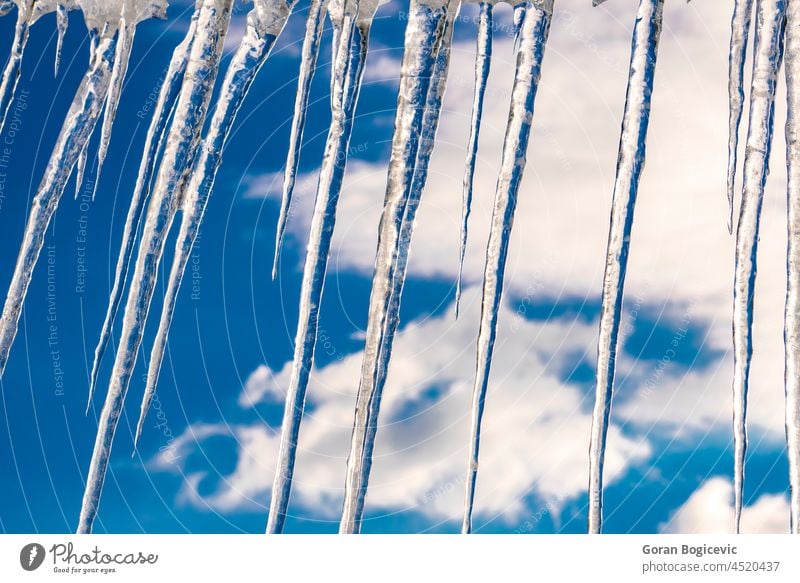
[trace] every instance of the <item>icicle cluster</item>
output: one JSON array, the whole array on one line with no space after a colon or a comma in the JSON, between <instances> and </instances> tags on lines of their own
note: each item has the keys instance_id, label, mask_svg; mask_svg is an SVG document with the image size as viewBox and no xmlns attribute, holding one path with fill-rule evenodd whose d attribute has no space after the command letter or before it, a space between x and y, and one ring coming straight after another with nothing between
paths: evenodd
<instances>
[{"instance_id":1,"label":"icicle cluster","mask_svg":"<svg viewBox=\"0 0 800 583\"><path fill-rule=\"evenodd\" d=\"M28 38L30 26L47 13L56 11L58 16L58 43L55 68L57 72L60 55L60 47L66 27L66 11L75 7L76 0L64 0L59 2L52 0L7 0L0 4L0 17L16 6L17 14L14 36L10 53L0 81L0 134L2 133L21 73L21 68L24 51Z\"/></svg>"},{"instance_id":2,"label":"icicle cluster","mask_svg":"<svg viewBox=\"0 0 800 583\"><path fill-rule=\"evenodd\" d=\"M141 432L144 420L154 395L178 292L192 248L197 236L221 161L226 141L239 110L257 74L267 59L290 14L294 1L287 3L282 0L264 0L256 2L253 10L248 14L246 32L226 72L221 95L217 99L213 116L194 163L188 185L181 194L182 217L158 330L150 358L146 387L136 434L137 442Z\"/></svg>"},{"instance_id":3,"label":"icicle cluster","mask_svg":"<svg viewBox=\"0 0 800 583\"><path fill-rule=\"evenodd\" d=\"M790 487L790 530L800 535L800 316L800 178L800 162L798 108L800 104L800 81L798 59L800 48L800 6L793 0L758 0L753 18L753 2L739 0L735 4L731 27L729 94L730 98L729 195L732 216L739 125L744 99L744 68L750 25L755 22L749 120L742 180L742 195L736 232L736 250L733 323L734 365L733 394L735 531L739 531L743 500L744 474L747 441L746 422L750 366L753 351L752 330L760 218L773 134L776 88L785 48L788 112L786 127L788 184L787 189L788 212L787 285L784 332L785 352L785 424Z\"/></svg>"},{"instance_id":4,"label":"icicle cluster","mask_svg":"<svg viewBox=\"0 0 800 583\"><path fill-rule=\"evenodd\" d=\"M734 284L733 338L734 348L734 369L733 392L735 529L738 533L743 501L744 464L747 445L746 418L750 363L752 355L752 325L758 234L765 182L768 172L769 153L771 148L775 93L783 52L786 0L761 0L757 6L755 44L750 109L750 117L744 163L742 199L736 236L736 262Z\"/></svg>"},{"instance_id":5,"label":"icicle cluster","mask_svg":"<svg viewBox=\"0 0 800 583\"><path fill-rule=\"evenodd\" d=\"M432 140L446 79L453 22L460 6L460 0L411 0L406 31L394 135L389 163L387 188L380 225L361 376L358 390L352 439L347 465L343 511L340 526L340 533L359 533L372 459L380 401L390 357L392 341L398 322L397 315L406 266L399 264L407 250L413 228L413 218L426 177L416 176L419 150L424 149L428 158L433 145ZM431 140L427 148L421 145Z\"/></svg>"},{"instance_id":6,"label":"icicle cluster","mask_svg":"<svg viewBox=\"0 0 800 583\"><path fill-rule=\"evenodd\" d=\"M196 30L200 4L198 0L186 37L174 51L163 81L147 133L143 154L138 171L136 183L123 230L121 246L116 265L114 278L108 306L98 343L95 350L89 386L89 398L87 404L87 413L91 404L102 359L111 337L112 327L121 301L136 237L139 231L144 206L150 195L151 183L156 161L157 154L163 150L167 121L173 117L178 95L187 65Z\"/></svg>"},{"instance_id":7,"label":"icicle cluster","mask_svg":"<svg viewBox=\"0 0 800 583\"><path fill-rule=\"evenodd\" d=\"M140 240L139 252L130 284L119 345L104 405L102 409L79 520L78 533L90 533L96 515L115 433L142 338L165 240L178 206L178 189L185 179L200 137L200 131L205 119L218 69L221 51L229 23L232 0L201 0L200 14L185 73L152 192Z\"/></svg>"},{"instance_id":8,"label":"icicle cluster","mask_svg":"<svg viewBox=\"0 0 800 583\"><path fill-rule=\"evenodd\" d=\"M158 329L151 355L136 437L137 441L155 391L179 288L213 185L227 138L243 101L282 30L294 4L281 0L256 0L248 16L245 34L228 68L205 137L201 135L209 109L231 15L232 0L200 0L188 38L175 50L166 82L162 87L140 170L146 175L153 171L159 148L156 143L164 141L140 237L138 253L130 281L120 340L100 421L83 501L78 532L90 532L95 519L116 429L141 344L166 239L178 211L183 212ZM149 176L140 174L128 219L130 229L124 237L117 277L120 289L130 257L130 237L135 237ZM113 322L117 298L113 297L104 329ZM98 346L94 378L104 349ZM108 343L106 335L100 343ZM170 118L169 129L164 125Z\"/></svg>"},{"instance_id":9,"label":"icicle cluster","mask_svg":"<svg viewBox=\"0 0 800 583\"><path fill-rule=\"evenodd\" d=\"M119 91L113 87L122 82L130 51L120 50L120 26L134 26L142 20L152 17L163 17L166 7L166 0L123 0L100 2L76 0L75 5L82 10L86 23L95 40L89 67L74 97L33 202L12 280L7 295L0 324L0 374L2 374L17 331L19 318L33 271L43 244L45 232L57 207L73 168L86 150L90 137L103 110L108 118L104 123L104 136L109 133L116 106L109 98L118 99ZM57 2L49 5L55 10Z\"/></svg>"},{"instance_id":10,"label":"icicle cluster","mask_svg":"<svg viewBox=\"0 0 800 583\"><path fill-rule=\"evenodd\" d=\"M180 211L180 222L158 327L150 356L134 446L137 442L156 389L180 286L237 113L291 14L296 0L253 0L244 35L227 68L216 100L212 99L234 0L196 0L190 27L173 54L149 126L123 233L109 303L95 352L89 387L90 407L124 291L128 289L119 343L101 413L77 531L90 533L97 513L114 437L141 345L166 241ZM800 124L800 0L736 0L732 17L729 69L728 228L732 230L739 133L744 104L744 74L749 38L754 37L752 86L736 241L733 328L734 364L733 392L735 527L738 532L743 502L746 425L758 233L773 132L776 85L786 46L787 103L788 233L785 338L786 431L791 491L791 531L800 534ZM368 320L346 475L340 533L358 533L361 528L382 398L396 332L416 213L425 188L447 81L453 31L461 0L410 0L395 125L368 312ZM369 48L370 29L381 0L312 0L307 19L276 237L272 276L276 277L298 169L307 110L326 14L332 23L331 122L321 163L303 273L294 353L266 532L282 533L287 514L301 422L314 356L320 307L351 135ZM70 10L80 10L91 35L90 64L77 90L35 196L0 321L0 376L14 340L24 300L48 227L73 172L79 189L89 160L88 143L102 115L96 170L98 179L107 154L138 23L165 14L168 0L0 0L0 16L18 10L12 47L0 81L0 133L15 94L30 26L46 14L55 12L58 35L54 68L57 73ZM664 0L639 0L613 195L604 277L589 461L589 533L601 532L603 466L612 397L624 286L638 186L643 167ZM534 107L555 0L506 0L514 9L516 68L484 265L462 533L472 532L482 420L490 373L511 232L534 114ZM456 311L458 315L482 115L492 52L492 23L495 0L471 0L479 4L473 107L463 180Z\"/></svg>"},{"instance_id":11,"label":"icicle cluster","mask_svg":"<svg viewBox=\"0 0 800 583\"><path fill-rule=\"evenodd\" d=\"M355 111L366 61L371 23L378 6L378 0L332 0L328 12L334 29L334 52L331 100L331 122L322 162L312 218L299 302L299 315L293 364L286 398L278 460L272 494L267 529L268 534L282 532L288 505L299 431L317 336L318 317L331 242L334 230L337 206L344 176ZM280 246L280 229L285 227L291 188L296 170L297 152L290 148L287 164L283 211L281 215L277 245ZM307 99L311 72L307 71L300 79L297 99ZM303 54L308 58L318 50L319 36L313 34L306 36L306 42L317 47L303 46ZM313 33L320 26L310 20L308 30ZM296 112L304 112L307 104L298 102ZM303 128L293 129L293 139L298 139ZM276 267L279 250L276 246ZM309 65L302 63L301 71Z\"/></svg>"},{"instance_id":12,"label":"icicle cluster","mask_svg":"<svg viewBox=\"0 0 800 583\"><path fill-rule=\"evenodd\" d=\"M496 334L508 249L519 187L524 174L527 148L534 116L534 106L554 4L550 2L529 2L526 6L520 32L515 77L496 193L486 254L481 305L482 306L477 344L477 363L472 402L471 439L468 463L462 533L470 533L472 529L472 516L478 467L481 424Z\"/></svg>"}]
</instances>

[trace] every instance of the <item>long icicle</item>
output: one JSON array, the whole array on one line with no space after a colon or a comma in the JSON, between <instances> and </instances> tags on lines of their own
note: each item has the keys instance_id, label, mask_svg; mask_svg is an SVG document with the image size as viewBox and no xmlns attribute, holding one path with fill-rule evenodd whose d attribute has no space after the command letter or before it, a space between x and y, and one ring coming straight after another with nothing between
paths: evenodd
<instances>
[{"instance_id":1,"label":"long icicle","mask_svg":"<svg viewBox=\"0 0 800 583\"><path fill-rule=\"evenodd\" d=\"M463 184L462 221L461 226L459 260L455 304L455 316L458 317L462 287L463 265L465 256L468 233L468 223L471 211L474 177L484 97L490 70L492 51L493 6L491 2L481 2L477 35L477 44L475 68L475 85L472 110L470 135L467 150L467 158Z\"/></svg>"},{"instance_id":2,"label":"long icicle","mask_svg":"<svg viewBox=\"0 0 800 583\"><path fill-rule=\"evenodd\" d=\"M95 177L92 193L92 199L94 199L111 138L111 134L121 96L123 83L126 75L135 36L136 26L133 3L129 0L125 2L119 28L115 60L102 124L98 149Z\"/></svg>"},{"instance_id":3,"label":"long icicle","mask_svg":"<svg viewBox=\"0 0 800 583\"><path fill-rule=\"evenodd\" d=\"M100 366L111 336L114 321L120 305L129 266L145 203L149 197L151 180L155 166L158 153L162 150L166 127L175 107L196 32L200 3L198 2L192 17L190 26L184 39L175 49L164 77L148 130L144 147L144 153L140 162L136 183L123 230L120 251L117 260L112 288L107 309L98 343L95 350L89 385L89 395L87 405L88 412L96 386Z\"/></svg>"},{"instance_id":4,"label":"long icicle","mask_svg":"<svg viewBox=\"0 0 800 583\"><path fill-rule=\"evenodd\" d=\"M730 52L729 57L729 82L728 86L729 100L729 133L728 156L727 191L729 212L727 221L729 233L732 231L734 208L734 198L735 178L738 154L739 129L744 105L744 70L753 5L753 0L735 0L734 9L731 24Z\"/></svg>"},{"instance_id":5,"label":"long icicle","mask_svg":"<svg viewBox=\"0 0 800 583\"><path fill-rule=\"evenodd\" d=\"M467 534L472 531L472 518L478 467L481 425L495 339L508 249L519 187L524 174L527 150L534 113L534 106L554 4L551 0L540 4L530 3L527 8L521 32L509 115L486 255L479 333L477 342L476 369L473 391L471 422L471 442L468 461L462 533Z\"/></svg>"},{"instance_id":6,"label":"long icicle","mask_svg":"<svg viewBox=\"0 0 800 583\"><path fill-rule=\"evenodd\" d=\"M384 326L381 332L379 350L374 366L375 385L382 387L373 401L372 417L375 422L368 425L366 440L368 448L365 455L371 460L377 428L377 419L382 391L388 373L394 338L399 322L399 315L416 215L427 180L429 164L434 150L442 103L446 89L450 60L453 29L453 20L447 19L441 45L436 57L436 62L425 106L418 152L411 188L401 221L395 263L389 274L389 286L387 292ZM458 15L454 12L453 19Z\"/></svg>"},{"instance_id":7,"label":"long icicle","mask_svg":"<svg viewBox=\"0 0 800 583\"><path fill-rule=\"evenodd\" d=\"M75 188L74 197L76 201L79 198L88 162L88 151L89 145L94 129L93 130L84 144L79 154L75 170ZM89 33L89 42L90 62L94 61L98 46L98 41L101 35L98 31L92 29ZM113 68L112 73L113 76Z\"/></svg>"},{"instance_id":8,"label":"long icicle","mask_svg":"<svg viewBox=\"0 0 800 583\"><path fill-rule=\"evenodd\" d=\"M108 89L113 63L116 35L108 34L100 38L98 49L76 93L33 201L11 283L8 290L0 324L0 377L3 373L18 327L19 319L32 274L44 241L46 230L55 211L70 175L102 111L105 95Z\"/></svg>"},{"instance_id":9,"label":"long icicle","mask_svg":"<svg viewBox=\"0 0 800 583\"><path fill-rule=\"evenodd\" d=\"M734 479L734 528L738 533L743 501L744 466L747 444L746 428L747 396L749 385L749 371L752 352L752 327L758 234L765 182L768 174L768 166L773 130L774 104L777 79L782 60L786 12L786 0L758 0L756 11L755 45L750 105L750 114L743 175L744 179L741 206L736 238L736 260L734 286L733 331L734 370L733 393Z\"/></svg>"},{"instance_id":10,"label":"long icicle","mask_svg":"<svg viewBox=\"0 0 800 583\"><path fill-rule=\"evenodd\" d=\"M2 134L8 113L10 109L19 80L22 60L26 44L28 39L32 8L35 0L19 0L17 4L17 17L11 51L0 81L0 134Z\"/></svg>"},{"instance_id":11,"label":"long icicle","mask_svg":"<svg viewBox=\"0 0 800 583\"><path fill-rule=\"evenodd\" d=\"M388 307L391 300L391 286L396 268L403 223L414 177L420 141L414 138L422 133L429 91L438 61L437 56L450 43L452 23L460 5L459 0L412 0L405 36L405 45L394 133L383 214L381 220L369 312L367 334L358 393L350 452L348 457L343 510L339 529L341 533L359 533L370 469L380 397L385 379L380 373L383 368L379 361L382 357L388 360L390 351L385 351L384 333L386 329Z\"/></svg>"},{"instance_id":12,"label":"long icicle","mask_svg":"<svg viewBox=\"0 0 800 583\"><path fill-rule=\"evenodd\" d=\"M168 335L183 275L201 224L209 197L212 191L227 139L240 108L249 91L256 76L268 58L276 40L282 31L295 2L288 4L282 0L257 0L258 7L248 14L246 32L228 67L222 86L222 94L218 97L208 131L204 139L190 179L183 195L181 223L175 246L175 252L162 309L159 326L149 360L146 386L141 406L134 443L135 447L141 434L146 416L155 393Z\"/></svg>"},{"instance_id":13,"label":"long icicle","mask_svg":"<svg viewBox=\"0 0 800 583\"><path fill-rule=\"evenodd\" d=\"M272 273L272 279L276 278L284 234L288 221L293 193L298 169L303 136L312 81L315 73L325 16L329 0L312 0L309 10L303 44L296 97L283 184L280 212L277 227Z\"/></svg>"},{"instance_id":14,"label":"long icicle","mask_svg":"<svg viewBox=\"0 0 800 583\"><path fill-rule=\"evenodd\" d=\"M302 420L306 391L313 362L319 313L338 202L344 176L355 111L361 86L368 47L370 27L378 4L377 0L332 0L329 14L340 42L335 53L337 57L333 67L334 91L331 97L332 120L327 139L318 185L302 280L293 364L285 403L280 444L267 525L266 533L281 533L284 527L290 494L300 425Z\"/></svg>"},{"instance_id":15,"label":"long icicle","mask_svg":"<svg viewBox=\"0 0 800 583\"><path fill-rule=\"evenodd\" d=\"M112 446L114 436L134 368L152 298L158 269L168 232L177 210L177 195L191 167L191 161L195 156L218 70L225 36L228 28L233 0L202 0L196 36L193 43L185 76L149 205L125 310L121 336L104 405L100 416L97 435L84 493L77 533L90 533L96 517Z\"/></svg>"},{"instance_id":16,"label":"long icicle","mask_svg":"<svg viewBox=\"0 0 800 583\"><path fill-rule=\"evenodd\" d=\"M589 455L589 512L588 529L590 533L600 533L602 520L602 488L603 466L613 387L623 294L635 204L639 182L645 161L646 141L658 46L663 16L663 0L640 0L633 36L627 93L620 140L604 276L596 374L596 394L592 422Z\"/></svg>"},{"instance_id":17,"label":"long icicle","mask_svg":"<svg viewBox=\"0 0 800 583\"><path fill-rule=\"evenodd\" d=\"M785 426L790 489L790 533L800 534L800 2L790 2L787 6L787 18L785 39L786 47L786 70L788 113L786 128L788 187L787 191L788 221L787 276L787 292L785 308Z\"/></svg>"}]
</instances>

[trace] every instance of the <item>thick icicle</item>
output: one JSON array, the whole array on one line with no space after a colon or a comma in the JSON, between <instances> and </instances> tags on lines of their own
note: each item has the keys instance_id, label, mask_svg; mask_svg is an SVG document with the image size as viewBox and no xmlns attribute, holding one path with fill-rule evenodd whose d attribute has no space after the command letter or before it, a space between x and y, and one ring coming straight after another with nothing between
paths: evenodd
<instances>
[{"instance_id":1,"label":"thick icicle","mask_svg":"<svg viewBox=\"0 0 800 583\"><path fill-rule=\"evenodd\" d=\"M20 71L24 50L27 43L33 5L35 0L17 0L17 17L11 51L0 81L0 134L2 134L8 112L10 108L20 76Z\"/></svg>"},{"instance_id":2,"label":"thick icicle","mask_svg":"<svg viewBox=\"0 0 800 583\"><path fill-rule=\"evenodd\" d=\"M750 97L750 114L743 175L743 192L736 238L736 259L734 287L733 331L734 370L733 391L734 465L734 485L735 529L738 533L743 499L744 464L747 445L746 426L747 395L749 384L749 371L752 352L752 326L758 234L764 187L768 173L768 165L773 129L774 103L778 74L782 60L787 0L760 0L757 4L753 73Z\"/></svg>"},{"instance_id":3,"label":"thick icicle","mask_svg":"<svg viewBox=\"0 0 800 583\"><path fill-rule=\"evenodd\" d=\"M284 234L287 225L297 172L311 86L316 68L325 16L329 0L312 0L307 18L305 34L303 43L297 90L284 177L280 213L276 233L276 238L272 274L273 280L277 275L277 271Z\"/></svg>"},{"instance_id":4,"label":"thick icicle","mask_svg":"<svg viewBox=\"0 0 800 583\"><path fill-rule=\"evenodd\" d=\"M786 40L786 68L788 111L786 130L788 187L787 199L788 205L787 293L785 311L785 424L790 490L790 531L794 534L800 534L800 2L790 2L787 7Z\"/></svg>"},{"instance_id":5,"label":"thick icicle","mask_svg":"<svg viewBox=\"0 0 800 583\"><path fill-rule=\"evenodd\" d=\"M463 265L465 256L468 232L468 224L473 193L473 184L484 97L490 69L492 52L492 23L493 7L491 2L481 2L477 38L477 44L475 70L475 86L471 119L471 127L467 152L467 157L465 173L463 180L463 197L459 260L455 304L455 315L458 316L462 286ZM517 12L515 7L515 16Z\"/></svg>"},{"instance_id":6,"label":"thick icicle","mask_svg":"<svg viewBox=\"0 0 800 583\"><path fill-rule=\"evenodd\" d=\"M151 181L158 153L162 150L167 124L173 113L184 76L196 30L200 4L198 0L186 37L175 49L164 77L148 130L144 147L144 153L140 162L136 183L123 230L121 246L116 265L113 285L101 333L95 351L89 386L88 411L95 389L101 363L110 339L113 326L122 296L135 241L141 220L145 203L149 197Z\"/></svg>"},{"instance_id":7,"label":"thick icicle","mask_svg":"<svg viewBox=\"0 0 800 583\"><path fill-rule=\"evenodd\" d=\"M728 218L728 231L732 232L734 205L735 174L737 165L739 128L743 110L744 98L744 70L753 4L753 0L735 0L734 9L731 24L730 52L729 57L729 82L728 86L729 100L729 133L728 156L727 191L729 209Z\"/></svg>"},{"instance_id":8,"label":"thick icicle","mask_svg":"<svg viewBox=\"0 0 800 583\"><path fill-rule=\"evenodd\" d=\"M228 68L222 84L223 90L217 100L209 128L203 141L188 184L182 196L182 217L159 324L148 367L147 380L137 427L134 445L138 442L148 410L155 392L166 345L167 338L182 278L203 218L208 199L211 193L227 139L238 112L249 91L254 79L267 59L276 40L282 31L295 2L286 3L282 0L256 0L256 6L248 15L246 32Z\"/></svg>"},{"instance_id":9,"label":"thick icicle","mask_svg":"<svg viewBox=\"0 0 800 583\"><path fill-rule=\"evenodd\" d=\"M317 334L318 319L331 241L335 225L336 212L347 160L347 155L368 47L369 30L378 4L377 0L332 0L330 8L330 17L340 44L335 51L337 57L333 67L334 89L331 98L332 119L326 143L317 191L308 244L299 303L299 313L292 370L284 408L280 447L275 475L267 527L267 533L279 533L283 530L290 494L300 424L302 420L306 391L312 366Z\"/></svg>"},{"instance_id":10,"label":"thick icicle","mask_svg":"<svg viewBox=\"0 0 800 583\"><path fill-rule=\"evenodd\" d=\"M533 120L535 99L554 5L551 0L543 3L530 3L527 7L520 35L515 77L491 224L489 240L487 246L477 350L476 376L474 381L471 420L471 442L468 463L462 533L470 533L472 529L472 516L477 475L481 425L495 339L507 255L519 187L524 174L527 149Z\"/></svg>"},{"instance_id":11,"label":"thick icicle","mask_svg":"<svg viewBox=\"0 0 800 583\"><path fill-rule=\"evenodd\" d=\"M389 286L385 299L386 303L384 325L380 338L380 344L374 376L377 380L375 384L382 387L388 373L394 337L399 321L399 312L410 252L410 245L415 225L415 218L427 180L429 164L434 150L442 103L446 88L449 68L453 29L453 21L447 20L442 38L441 46L436 57L436 61L426 101L422 124L422 129L412 183L401 221L395 262L389 273ZM369 454L371 459L372 447L377 429L376 423L366 438L370 445ZM376 421L378 410L377 405L374 412Z\"/></svg>"},{"instance_id":12,"label":"thick icicle","mask_svg":"<svg viewBox=\"0 0 800 583\"><path fill-rule=\"evenodd\" d=\"M93 201L95 195L111 138L111 133L121 95L123 83L126 75L134 39L136 27L135 16L132 12L132 2L129 1L125 3L120 21L114 66L107 98L97 155L96 171L92 194Z\"/></svg>"},{"instance_id":13,"label":"thick icicle","mask_svg":"<svg viewBox=\"0 0 800 583\"><path fill-rule=\"evenodd\" d=\"M126 306L120 340L104 405L100 416L98 430L83 499L78 529L78 533L90 533L97 512L114 436L141 342L166 238L177 209L178 195L194 159L215 82L231 12L232 0L203 0L185 76L148 208Z\"/></svg>"},{"instance_id":14,"label":"thick icicle","mask_svg":"<svg viewBox=\"0 0 800 583\"><path fill-rule=\"evenodd\" d=\"M43 244L45 233L63 192L70 174L88 140L102 110L110 79L113 63L116 35L108 34L100 38L98 49L76 93L54 148L32 205L11 283L7 295L0 324L0 376L4 369L17 331L19 318L34 268Z\"/></svg>"},{"instance_id":15,"label":"thick icicle","mask_svg":"<svg viewBox=\"0 0 800 583\"><path fill-rule=\"evenodd\" d=\"M63 45L63 41L68 27L69 21L67 9L63 4L59 3L56 10L57 28L57 41L55 58L54 63L54 76L58 75L62 55Z\"/></svg>"},{"instance_id":16,"label":"thick icicle","mask_svg":"<svg viewBox=\"0 0 800 583\"><path fill-rule=\"evenodd\" d=\"M645 160L646 140L658 47L663 15L663 0L640 0L633 36L628 85L619 148L604 276L596 374L596 397L593 414L589 455L589 533L600 533L602 518L602 475L616 361L616 351L634 210L639 181Z\"/></svg>"},{"instance_id":17,"label":"thick icicle","mask_svg":"<svg viewBox=\"0 0 800 583\"><path fill-rule=\"evenodd\" d=\"M415 174L415 168L421 140L414 139L422 134L432 76L439 61L436 57L443 51L448 56L452 23L460 4L459 0L412 0L409 12L394 133L383 214L381 219L373 282L370 300L367 334L357 399L351 447L348 459L343 510L340 526L340 533L355 533L359 531L370 470L381 393L385 380L383 361L389 362L391 338L397 325L396 318L390 320L387 316L401 240L402 228Z\"/></svg>"}]
</instances>

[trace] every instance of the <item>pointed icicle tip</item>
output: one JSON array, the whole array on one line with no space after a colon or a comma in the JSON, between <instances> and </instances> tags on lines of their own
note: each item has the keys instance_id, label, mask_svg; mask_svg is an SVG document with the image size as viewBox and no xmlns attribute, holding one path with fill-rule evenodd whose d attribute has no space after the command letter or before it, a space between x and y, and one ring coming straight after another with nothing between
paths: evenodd
<instances>
[{"instance_id":1,"label":"pointed icicle tip","mask_svg":"<svg viewBox=\"0 0 800 583\"><path fill-rule=\"evenodd\" d=\"M68 27L69 21L67 10L68 9L63 3L59 3L56 11L57 25L57 41L55 58L54 63L54 77L58 76L63 49L63 42Z\"/></svg>"},{"instance_id":2,"label":"pointed icicle tip","mask_svg":"<svg viewBox=\"0 0 800 583\"><path fill-rule=\"evenodd\" d=\"M276 229L275 246L272 271L272 281L276 280L285 231L288 223L293 195L299 164L311 85L316 69L325 18L328 8L328 0L313 0L309 9L302 49L301 63L298 78L298 86L296 96L282 190L280 213Z\"/></svg>"}]
</instances>

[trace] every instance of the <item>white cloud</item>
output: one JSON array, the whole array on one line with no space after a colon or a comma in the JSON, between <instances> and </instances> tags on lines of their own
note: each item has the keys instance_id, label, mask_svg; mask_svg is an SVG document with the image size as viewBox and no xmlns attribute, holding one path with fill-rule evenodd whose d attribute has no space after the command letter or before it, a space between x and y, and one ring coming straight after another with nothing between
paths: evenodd
<instances>
[{"instance_id":1,"label":"white cloud","mask_svg":"<svg viewBox=\"0 0 800 583\"><path fill-rule=\"evenodd\" d=\"M283 402L285 395L284 385L282 385L278 382L273 373L266 365L260 365L257 369L250 374L246 381L238 402L241 407L248 407L259 402L264 401Z\"/></svg>"},{"instance_id":2,"label":"white cloud","mask_svg":"<svg viewBox=\"0 0 800 583\"><path fill-rule=\"evenodd\" d=\"M584 492L588 481L586 458L590 419L582 388L562 382L561 372L576 350L582 350L594 335L594 326L583 322L529 322L506 308L502 317L484 421L476 511L483 517L499 516L510 524L524 513L526 495L533 494L554 504L576 498ZM432 519L460 520L470 421L469 412L474 366L474 324L479 313L474 289L467 292L468 308L456 322L451 311L404 328L396 338L393 362L385 390L368 499L369 510L413 508ZM311 408L302 424L292 499L322 516L338 517L361 358L359 352L314 372L307 397ZM260 423L229 428L238 443L238 464L232 474L225 476L195 475L185 484L181 499L225 512L268 501L277 452L278 434ZM640 463L650 455L649 443L620 434L618 426L611 427L606 469L606 483L616 482L630 465ZM273 398L271 389L253 390L253 386L287 386L290 364L286 364L272 383L270 371L262 366L250 377L240 402L263 396ZM176 446L181 460L195 444L193 437L184 435ZM200 480L209 478L217 487L201 498L195 493Z\"/></svg>"},{"instance_id":3,"label":"white cloud","mask_svg":"<svg viewBox=\"0 0 800 583\"><path fill-rule=\"evenodd\" d=\"M378 83L398 87L400 76L400 62L394 51L390 52L392 49L374 48L371 48L364 72L364 84Z\"/></svg>"},{"instance_id":4,"label":"white cloud","mask_svg":"<svg viewBox=\"0 0 800 583\"><path fill-rule=\"evenodd\" d=\"M607 484L650 455L650 431L686 437L707 431L729 432L731 367L729 356L733 239L727 235L725 198L728 8L716 2L667 4L648 145L648 159L639 194L627 285L628 309L634 300L678 319L691 305L691 325L708 332L704 345L723 356L706 368L688 371L671 363L656 375L652 364L621 354L617 378L635 390L615 403L609 440ZM635 5L618 1L591 11L583 0L560 0L544 65L525 180L521 188L506 278L508 292L558 300L567 297L596 301L601 287L609 211ZM384 401L368 504L371 510L413 507L429 517L457 520L460 514L479 298L478 288L513 75L512 43L498 34L482 130L470 241L465 268L468 287L461 319L454 325L447 315L410 323L398 336ZM483 438L477 509L484 517L502 515L508 522L520 517L528 491L542 498L567 500L585 491L590 398L557 376L558 364L569 354L595 355L597 324L568 318L543 322L520 321L508 307L501 316ZM437 146L413 241L409 274L421 278L455 278L463 166L473 88L474 42L456 44ZM767 191L763 216L749 418L752 437L780 440L783 432L782 311L785 283L785 168L775 160ZM308 397L313 407L303 424L292 500L331 518L338 515L361 353L315 371ZM267 504L277 449L277 433L261 424L229 428L238 443L238 465L230 475L193 474L184 489L184 500L224 510ZM329 269L372 274L377 228L386 178L386 164L351 160L345 181ZM676 514L665 529L679 531L729 528L729 484L711 479ZM279 395L288 380L289 363L278 373L261 367L246 385L239 404ZM785 523L785 499L765 495L746 511L745 527L772 529ZM298 196L289 233L304 245L314 196ZM249 178L248 196L277 195L282 177L273 174ZM201 498L193 495L201 479L216 481L214 492ZM368 67L393 71L383 56L370 59ZM312 173L301 178L309 193L317 183ZM774 151L783 151L782 131L776 131ZM195 447L191 436L181 441L181 448ZM786 109L779 104L776 120L783 121Z\"/></svg>"},{"instance_id":5,"label":"white cloud","mask_svg":"<svg viewBox=\"0 0 800 583\"><path fill-rule=\"evenodd\" d=\"M728 9L718 3L667 4L648 142L648 159L638 199L627 282L627 298L640 297L645 305L679 311L691 303L694 325L708 326L707 348L724 355L714 366L682 379L665 376L648 398L628 404L622 413L629 422L661 421L678 432L695 427L730 430L727 413L732 375L730 326L734 241L726 231L727 57ZM533 284L542 296L597 299L601 288L610 205L635 5L614 2L593 10L579 0L559 1L546 54L525 178L521 187L506 276L506 289L521 294ZM438 139L413 239L409 273L417 278L455 278L461 207L461 187L474 78L474 42L456 43ZM766 194L760 246L749 419L755 438L783 439L782 312L785 293L785 168L776 158ZM479 285L513 74L512 41L498 33L496 41L482 129L465 274L468 284ZM339 209L329 271L356 271L368 277L373 272L376 237L386 179L386 162L370 163L354 160L349 165ZM314 197L298 197L290 234L304 244ZM649 376L649 364L631 363L632 379ZM687 422L683 398L691 399L694 417ZM784 151L782 131L776 131L774 151ZM776 120L783 121L786 108L779 103Z\"/></svg>"},{"instance_id":6,"label":"white cloud","mask_svg":"<svg viewBox=\"0 0 800 583\"><path fill-rule=\"evenodd\" d=\"M661 531L669 533L702 534L731 533L734 519L733 498L733 488L728 480L718 477L707 480L672 516L667 523L661 526ZM762 495L753 505L744 507L741 520L741 533L787 533L789 529L789 505L784 495Z\"/></svg>"}]
</instances>

